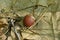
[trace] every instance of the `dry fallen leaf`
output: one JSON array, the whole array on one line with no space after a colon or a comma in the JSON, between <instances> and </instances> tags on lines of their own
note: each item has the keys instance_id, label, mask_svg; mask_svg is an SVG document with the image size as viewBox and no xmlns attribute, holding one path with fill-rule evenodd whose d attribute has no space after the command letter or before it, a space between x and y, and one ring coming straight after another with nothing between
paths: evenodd
<instances>
[{"instance_id":1,"label":"dry fallen leaf","mask_svg":"<svg viewBox=\"0 0 60 40\"><path fill-rule=\"evenodd\" d=\"M3 33L1 29L0 30L0 40L5 40L6 38L6 37Z\"/></svg>"},{"instance_id":2,"label":"dry fallen leaf","mask_svg":"<svg viewBox=\"0 0 60 40\"><path fill-rule=\"evenodd\" d=\"M0 40L5 40L6 38L7 37L3 34L4 35L0 36L1 39Z\"/></svg>"},{"instance_id":3,"label":"dry fallen leaf","mask_svg":"<svg viewBox=\"0 0 60 40\"><path fill-rule=\"evenodd\" d=\"M0 28L0 37L3 33L1 29Z\"/></svg>"},{"instance_id":4,"label":"dry fallen leaf","mask_svg":"<svg viewBox=\"0 0 60 40\"><path fill-rule=\"evenodd\" d=\"M6 19L2 18L1 20L0 18L0 28L7 26L7 24L8 24Z\"/></svg>"}]
</instances>

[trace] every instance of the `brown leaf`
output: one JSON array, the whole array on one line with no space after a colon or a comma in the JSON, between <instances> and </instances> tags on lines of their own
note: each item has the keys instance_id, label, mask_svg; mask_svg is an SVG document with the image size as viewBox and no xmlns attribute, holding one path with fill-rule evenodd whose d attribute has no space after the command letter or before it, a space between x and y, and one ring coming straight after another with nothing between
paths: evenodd
<instances>
[{"instance_id":1,"label":"brown leaf","mask_svg":"<svg viewBox=\"0 0 60 40\"><path fill-rule=\"evenodd\" d=\"M6 19L2 18L1 20L0 18L0 28L7 26L8 24Z\"/></svg>"}]
</instances>

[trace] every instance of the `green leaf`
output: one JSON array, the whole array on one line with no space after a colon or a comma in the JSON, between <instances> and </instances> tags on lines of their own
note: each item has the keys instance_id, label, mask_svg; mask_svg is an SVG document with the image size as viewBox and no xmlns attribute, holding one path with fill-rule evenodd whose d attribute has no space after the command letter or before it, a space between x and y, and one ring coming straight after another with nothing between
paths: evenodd
<instances>
[{"instance_id":1,"label":"green leaf","mask_svg":"<svg viewBox=\"0 0 60 40\"><path fill-rule=\"evenodd\" d=\"M13 6L17 9L25 9L23 8L29 7L35 5L35 2L32 3L30 0L18 0L15 4L15 6Z\"/></svg>"},{"instance_id":2,"label":"green leaf","mask_svg":"<svg viewBox=\"0 0 60 40\"><path fill-rule=\"evenodd\" d=\"M49 6L47 4L47 0L39 0L39 1L38 5L47 6Z\"/></svg>"},{"instance_id":3,"label":"green leaf","mask_svg":"<svg viewBox=\"0 0 60 40\"><path fill-rule=\"evenodd\" d=\"M53 4L55 0L47 0L47 3L48 5Z\"/></svg>"},{"instance_id":4,"label":"green leaf","mask_svg":"<svg viewBox=\"0 0 60 40\"><path fill-rule=\"evenodd\" d=\"M0 10L3 9L6 11L9 11L10 9L11 4L11 0L0 0Z\"/></svg>"},{"instance_id":5,"label":"green leaf","mask_svg":"<svg viewBox=\"0 0 60 40\"><path fill-rule=\"evenodd\" d=\"M56 0L51 4L50 4L48 9L49 9L50 12L55 13L56 13L59 5L58 2L59 4L58 0Z\"/></svg>"}]
</instances>

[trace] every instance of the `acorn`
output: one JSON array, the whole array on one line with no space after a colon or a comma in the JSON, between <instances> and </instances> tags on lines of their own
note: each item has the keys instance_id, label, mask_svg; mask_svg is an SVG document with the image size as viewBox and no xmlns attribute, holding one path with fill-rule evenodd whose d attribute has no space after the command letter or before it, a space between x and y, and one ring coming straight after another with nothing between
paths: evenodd
<instances>
[{"instance_id":1,"label":"acorn","mask_svg":"<svg viewBox=\"0 0 60 40\"><path fill-rule=\"evenodd\" d=\"M34 24L35 20L34 16L32 15L26 15L23 20L24 25L27 27L29 27Z\"/></svg>"}]
</instances>

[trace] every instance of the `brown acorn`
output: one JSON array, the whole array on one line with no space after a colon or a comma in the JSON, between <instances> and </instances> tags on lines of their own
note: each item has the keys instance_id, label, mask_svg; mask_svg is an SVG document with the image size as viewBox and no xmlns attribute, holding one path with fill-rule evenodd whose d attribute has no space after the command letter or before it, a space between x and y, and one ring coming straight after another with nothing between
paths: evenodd
<instances>
[{"instance_id":1,"label":"brown acorn","mask_svg":"<svg viewBox=\"0 0 60 40\"><path fill-rule=\"evenodd\" d=\"M26 15L24 18L23 22L25 26L29 27L34 24L35 20L35 18L31 15Z\"/></svg>"}]
</instances>

